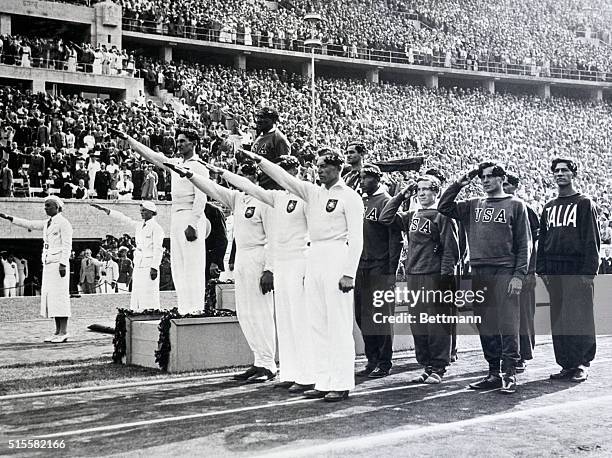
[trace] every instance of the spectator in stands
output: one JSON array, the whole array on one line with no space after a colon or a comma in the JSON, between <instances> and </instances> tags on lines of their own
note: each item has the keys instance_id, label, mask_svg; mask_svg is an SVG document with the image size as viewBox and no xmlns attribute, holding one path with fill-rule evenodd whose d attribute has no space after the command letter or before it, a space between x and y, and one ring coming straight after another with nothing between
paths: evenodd
<instances>
[{"instance_id":1,"label":"spectator in stands","mask_svg":"<svg viewBox=\"0 0 612 458\"><path fill-rule=\"evenodd\" d=\"M82 178L78 181L78 185L74 191L74 198L82 200L88 199L89 198L89 194L88 190L85 186L85 182Z\"/></svg>"},{"instance_id":2,"label":"spectator in stands","mask_svg":"<svg viewBox=\"0 0 612 458\"><path fill-rule=\"evenodd\" d=\"M8 166L8 162L4 159L0 159L0 197L13 197L13 174L12 170Z\"/></svg>"},{"instance_id":3,"label":"spectator in stands","mask_svg":"<svg viewBox=\"0 0 612 458\"><path fill-rule=\"evenodd\" d=\"M100 170L96 172L94 183L94 188L96 192L96 197L100 199L108 199L108 193L110 188L111 182L111 177L110 173L106 169L106 164L101 162L100 166Z\"/></svg>"}]
</instances>

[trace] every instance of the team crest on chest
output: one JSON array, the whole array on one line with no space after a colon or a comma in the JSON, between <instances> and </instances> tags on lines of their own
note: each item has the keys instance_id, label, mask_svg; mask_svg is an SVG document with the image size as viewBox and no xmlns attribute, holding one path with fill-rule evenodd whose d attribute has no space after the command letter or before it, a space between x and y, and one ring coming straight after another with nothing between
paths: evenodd
<instances>
[{"instance_id":1,"label":"team crest on chest","mask_svg":"<svg viewBox=\"0 0 612 458\"><path fill-rule=\"evenodd\" d=\"M245 210L245 215L244 213L245 218L249 218L253 217L253 216L255 212L255 207L247 207Z\"/></svg>"},{"instance_id":2,"label":"team crest on chest","mask_svg":"<svg viewBox=\"0 0 612 458\"><path fill-rule=\"evenodd\" d=\"M295 200L289 200L289 201L286 208L287 213L290 213L294 211L297 205L297 201Z\"/></svg>"},{"instance_id":3,"label":"team crest on chest","mask_svg":"<svg viewBox=\"0 0 612 458\"><path fill-rule=\"evenodd\" d=\"M326 211L329 212L333 212L335 209L337 205L338 201L337 199L328 199L326 207Z\"/></svg>"}]
</instances>

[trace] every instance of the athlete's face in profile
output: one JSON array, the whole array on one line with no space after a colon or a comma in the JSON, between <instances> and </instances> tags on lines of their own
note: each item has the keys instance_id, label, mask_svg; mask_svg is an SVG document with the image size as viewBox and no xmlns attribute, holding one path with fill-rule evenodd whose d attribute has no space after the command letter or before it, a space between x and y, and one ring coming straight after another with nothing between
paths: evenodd
<instances>
[{"instance_id":1,"label":"athlete's face in profile","mask_svg":"<svg viewBox=\"0 0 612 458\"><path fill-rule=\"evenodd\" d=\"M317 162L317 168L319 179L322 184L330 183L337 179L338 179L340 171L338 167L333 165L327 164L322 156Z\"/></svg>"},{"instance_id":2,"label":"athlete's face in profile","mask_svg":"<svg viewBox=\"0 0 612 458\"><path fill-rule=\"evenodd\" d=\"M49 201L45 201L44 206L45 211L48 216L51 217L55 216L58 213L59 209L56 202L55 202L51 200L47 200Z\"/></svg>"},{"instance_id":3,"label":"athlete's face in profile","mask_svg":"<svg viewBox=\"0 0 612 458\"><path fill-rule=\"evenodd\" d=\"M377 177L367 174L362 171L360 174L360 184L361 188L365 193L370 194L374 193L378 189L379 185L379 180Z\"/></svg>"},{"instance_id":4,"label":"athlete's face in profile","mask_svg":"<svg viewBox=\"0 0 612 458\"><path fill-rule=\"evenodd\" d=\"M503 189L505 193L510 194L514 194L517 188L508 182L506 180L503 184Z\"/></svg>"}]
</instances>

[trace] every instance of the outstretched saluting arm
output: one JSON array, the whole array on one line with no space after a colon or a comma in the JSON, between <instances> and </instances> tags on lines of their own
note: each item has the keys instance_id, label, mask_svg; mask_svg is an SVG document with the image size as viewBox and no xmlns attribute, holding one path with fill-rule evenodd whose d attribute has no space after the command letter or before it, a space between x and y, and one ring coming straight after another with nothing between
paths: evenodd
<instances>
[{"instance_id":1,"label":"outstretched saluting arm","mask_svg":"<svg viewBox=\"0 0 612 458\"><path fill-rule=\"evenodd\" d=\"M218 184L209 178L195 173L188 169L177 165L166 162L163 166L183 177L189 179L193 185L213 199L221 202L233 210L234 208L234 195L235 191L230 190Z\"/></svg>"},{"instance_id":2,"label":"outstretched saluting arm","mask_svg":"<svg viewBox=\"0 0 612 458\"><path fill-rule=\"evenodd\" d=\"M150 148L139 142L132 137L121 131L113 128L109 128L108 131L120 138L126 140L130 146L135 152L148 161L153 163L158 166L170 170L164 164L170 159L162 153L157 153Z\"/></svg>"},{"instance_id":3,"label":"outstretched saluting arm","mask_svg":"<svg viewBox=\"0 0 612 458\"><path fill-rule=\"evenodd\" d=\"M248 179L231 172L225 169L210 165L206 165L211 171L220 175L230 184L238 189L267 204L272 207L274 206L274 200L273 193L255 184Z\"/></svg>"},{"instance_id":4,"label":"outstretched saluting arm","mask_svg":"<svg viewBox=\"0 0 612 458\"><path fill-rule=\"evenodd\" d=\"M260 169L282 187L296 195L306 202L309 200L309 189L317 187L312 183L303 181L290 174L281 167L262 157L249 151L243 150L239 150L243 155L257 163L262 168Z\"/></svg>"}]
</instances>

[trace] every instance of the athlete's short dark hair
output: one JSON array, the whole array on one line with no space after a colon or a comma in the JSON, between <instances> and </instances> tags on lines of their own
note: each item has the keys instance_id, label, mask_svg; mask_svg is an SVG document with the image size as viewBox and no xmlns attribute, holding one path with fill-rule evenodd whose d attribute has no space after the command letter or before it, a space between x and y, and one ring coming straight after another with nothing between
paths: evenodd
<instances>
[{"instance_id":1,"label":"athlete's short dark hair","mask_svg":"<svg viewBox=\"0 0 612 458\"><path fill-rule=\"evenodd\" d=\"M575 177L577 174L578 168L577 164L571 159L558 157L553 159L551 166L551 171L554 172L556 168L556 166L560 163L565 163L570 171L572 172Z\"/></svg>"},{"instance_id":2,"label":"athlete's short dark hair","mask_svg":"<svg viewBox=\"0 0 612 458\"><path fill-rule=\"evenodd\" d=\"M495 162L490 161L486 161L479 164L478 169L478 178L482 178L484 170L488 168L493 167L493 177L503 177L507 174L502 166Z\"/></svg>"}]
</instances>

